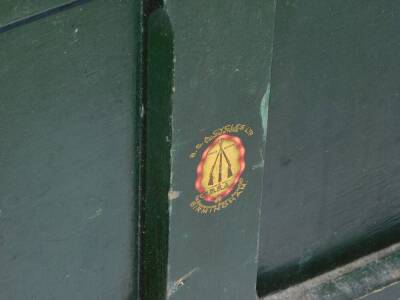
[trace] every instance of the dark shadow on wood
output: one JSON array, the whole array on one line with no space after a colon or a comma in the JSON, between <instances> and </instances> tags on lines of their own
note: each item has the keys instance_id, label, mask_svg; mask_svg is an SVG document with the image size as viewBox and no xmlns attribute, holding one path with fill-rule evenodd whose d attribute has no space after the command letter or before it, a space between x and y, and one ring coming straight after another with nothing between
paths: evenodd
<instances>
[{"instance_id":1,"label":"dark shadow on wood","mask_svg":"<svg viewBox=\"0 0 400 300\"><path fill-rule=\"evenodd\" d=\"M171 98L173 79L173 37L171 25L168 16L158 1L148 1L144 9L145 36L143 57L144 61L143 103L142 112L143 124L145 124L142 134L143 139L142 158L144 162L141 176L143 181L141 185L143 192L141 199L141 239L140 294L142 300L160 300L166 298L167 278L168 243L168 225L169 209L168 197L170 178L171 121Z\"/></svg>"}]
</instances>

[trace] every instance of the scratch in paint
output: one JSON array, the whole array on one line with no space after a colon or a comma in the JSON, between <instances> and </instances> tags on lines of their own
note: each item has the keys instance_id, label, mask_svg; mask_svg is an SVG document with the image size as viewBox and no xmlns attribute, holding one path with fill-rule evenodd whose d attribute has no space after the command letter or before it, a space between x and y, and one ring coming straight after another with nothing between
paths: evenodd
<instances>
[{"instance_id":1,"label":"scratch in paint","mask_svg":"<svg viewBox=\"0 0 400 300\"><path fill-rule=\"evenodd\" d=\"M184 286L186 280L199 270L199 267L196 267L187 273L171 284L169 288L168 289L168 297L172 296L174 294L183 286Z\"/></svg>"}]
</instances>

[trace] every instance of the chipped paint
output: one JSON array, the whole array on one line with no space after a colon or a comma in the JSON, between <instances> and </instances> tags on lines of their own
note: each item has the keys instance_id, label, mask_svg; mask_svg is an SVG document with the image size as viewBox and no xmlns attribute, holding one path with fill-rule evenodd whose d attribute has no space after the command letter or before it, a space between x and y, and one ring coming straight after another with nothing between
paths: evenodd
<instances>
[{"instance_id":1,"label":"chipped paint","mask_svg":"<svg viewBox=\"0 0 400 300\"><path fill-rule=\"evenodd\" d=\"M103 210L104 209L100 208L96 210L94 214L88 217L89 221L90 220L100 217L103 213Z\"/></svg>"},{"instance_id":2,"label":"chipped paint","mask_svg":"<svg viewBox=\"0 0 400 300\"><path fill-rule=\"evenodd\" d=\"M255 163L257 164L252 165L252 170L254 170L260 168L264 168L265 163L263 155L263 151L261 148L259 151L260 158L259 162Z\"/></svg>"},{"instance_id":3,"label":"chipped paint","mask_svg":"<svg viewBox=\"0 0 400 300\"><path fill-rule=\"evenodd\" d=\"M181 193L180 191L170 190L168 193L168 198L170 201L179 198L179 197Z\"/></svg>"},{"instance_id":4,"label":"chipped paint","mask_svg":"<svg viewBox=\"0 0 400 300\"><path fill-rule=\"evenodd\" d=\"M253 165L252 166L252 170L258 169L259 168L263 168L264 166L264 160L262 160L257 163Z\"/></svg>"},{"instance_id":5,"label":"chipped paint","mask_svg":"<svg viewBox=\"0 0 400 300\"><path fill-rule=\"evenodd\" d=\"M261 101L260 108L260 113L262 125L263 133L263 140L265 143L267 135L268 115L269 109L270 89L270 83L268 83L267 86L266 90L263 97Z\"/></svg>"},{"instance_id":6,"label":"chipped paint","mask_svg":"<svg viewBox=\"0 0 400 300\"><path fill-rule=\"evenodd\" d=\"M145 110L143 104L141 104L140 107L140 118L143 119L144 118Z\"/></svg>"},{"instance_id":7,"label":"chipped paint","mask_svg":"<svg viewBox=\"0 0 400 300\"><path fill-rule=\"evenodd\" d=\"M168 294L168 298L177 292L193 274L197 272L201 268L197 267L196 267L181 277L177 280L170 284L169 283Z\"/></svg>"}]
</instances>

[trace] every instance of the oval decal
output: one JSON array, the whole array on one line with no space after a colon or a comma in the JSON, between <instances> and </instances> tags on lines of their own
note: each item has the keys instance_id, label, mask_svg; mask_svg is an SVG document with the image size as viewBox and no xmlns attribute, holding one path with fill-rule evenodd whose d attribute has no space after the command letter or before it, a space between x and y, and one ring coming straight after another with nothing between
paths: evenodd
<instances>
[{"instance_id":1,"label":"oval decal","mask_svg":"<svg viewBox=\"0 0 400 300\"><path fill-rule=\"evenodd\" d=\"M245 149L240 138L236 136L224 134L216 138L204 151L202 155L201 160L197 168L197 176L195 186L199 193L201 198L208 202L217 202L221 200L232 192L239 181L245 168Z\"/></svg>"}]
</instances>

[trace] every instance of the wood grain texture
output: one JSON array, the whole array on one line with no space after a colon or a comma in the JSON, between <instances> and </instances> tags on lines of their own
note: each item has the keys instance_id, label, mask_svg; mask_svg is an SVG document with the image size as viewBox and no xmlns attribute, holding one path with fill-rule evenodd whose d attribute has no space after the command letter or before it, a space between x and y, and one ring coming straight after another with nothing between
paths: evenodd
<instances>
[{"instance_id":1,"label":"wood grain texture","mask_svg":"<svg viewBox=\"0 0 400 300\"><path fill-rule=\"evenodd\" d=\"M135 193L135 104L136 25L135 1L112 1L100 0L56 14L0 34L0 83L0 294L0 299L67 299L125 299L135 294L135 230L137 222L134 205Z\"/></svg>"}]
</instances>

